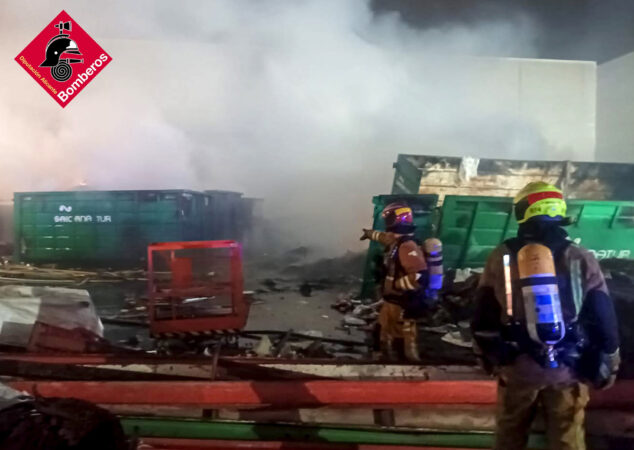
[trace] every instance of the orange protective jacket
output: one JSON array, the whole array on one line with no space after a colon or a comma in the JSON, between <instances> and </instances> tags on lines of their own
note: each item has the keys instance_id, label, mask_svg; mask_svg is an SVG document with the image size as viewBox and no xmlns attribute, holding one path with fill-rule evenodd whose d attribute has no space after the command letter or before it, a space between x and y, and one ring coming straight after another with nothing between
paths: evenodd
<instances>
[{"instance_id":1,"label":"orange protective jacket","mask_svg":"<svg viewBox=\"0 0 634 450\"><path fill-rule=\"evenodd\" d=\"M372 240L381 243L385 248L384 262L386 274L381 283L383 297L386 301L402 305L408 302L411 293L424 289L423 280L426 276L427 264L422 251L412 235L407 235L370 230L366 232L366 236Z\"/></svg>"}]
</instances>

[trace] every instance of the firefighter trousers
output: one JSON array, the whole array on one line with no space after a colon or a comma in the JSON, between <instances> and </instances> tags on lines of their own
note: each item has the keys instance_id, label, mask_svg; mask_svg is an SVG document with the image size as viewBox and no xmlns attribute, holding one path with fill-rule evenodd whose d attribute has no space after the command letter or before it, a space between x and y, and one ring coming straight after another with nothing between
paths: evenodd
<instances>
[{"instance_id":1,"label":"firefighter trousers","mask_svg":"<svg viewBox=\"0 0 634 450\"><path fill-rule=\"evenodd\" d=\"M387 359L393 361L397 359L394 343L394 339L403 339L405 356L410 361L419 361L418 336L416 320L403 319L403 308L398 305L388 302L384 302L381 307L378 320L380 327L380 340L382 356Z\"/></svg>"},{"instance_id":2,"label":"firefighter trousers","mask_svg":"<svg viewBox=\"0 0 634 450\"><path fill-rule=\"evenodd\" d=\"M526 450L532 422L540 407L543 412L546 430L546 435L549 450L585 450L584 422L585 408L589 400L588 386L578 382L565 385L551 385L507 384L502 378L498 385L498 401L496 419L497 423L496 436L494 450Z\"/></svg>"}]
</instances>

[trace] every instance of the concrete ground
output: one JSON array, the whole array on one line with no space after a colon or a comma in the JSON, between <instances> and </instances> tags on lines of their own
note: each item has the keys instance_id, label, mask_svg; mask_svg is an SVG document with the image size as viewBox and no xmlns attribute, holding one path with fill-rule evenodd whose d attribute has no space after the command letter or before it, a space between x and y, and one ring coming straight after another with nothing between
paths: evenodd
<instances>
[{"instance_id":1,"label":"concrete ground","mask_svg":"<svg viewBox=\"0 0 634 450\"><path fill-rule=\"evenodd\" d=\"M246 330L292 330L299 333L303 333L315 331L322 333L324 337L359 340L363 338L363 333L354 330L350 333L342 328L341 324L343 317L341 313L331 308L331 306L343 292L336 289L313 291L310 297L304 297L298 292L289 291L283 292L271 292L255 294L252 305Z\"/></svg>"},{"instance_id":2,"label":"concrete ground","mask_svg":"<svg viewBox=\"0 0 634 450\"><path fill-rule=\"evenodd\" d=\"M354 286L331 287L327 289L313 289L309 296L302 295L299 290L302 280L286 278L284 282L278 280L274 289L263 287L259 281L248 283L253 287L257 287L250 296L251 306L246 330L276 330L285 331L292 330L298 333L315 333L324 337L362 341L366 334L356 329L346 330L342 328L343 315L330 307L340 295L345 295L354 290ZM87 287L100 316L111 317L116 316L125 308L129 308L125 303L125 298L137 298L146 296L146 283L122 283L120 284L98 284ZM113 342L120 342L135 337L144 343L150 338L145 328L105 324L105 336ZM143 320L143 312L139 312L137 317L130 320Z\"/></svg>"}]
</instances>

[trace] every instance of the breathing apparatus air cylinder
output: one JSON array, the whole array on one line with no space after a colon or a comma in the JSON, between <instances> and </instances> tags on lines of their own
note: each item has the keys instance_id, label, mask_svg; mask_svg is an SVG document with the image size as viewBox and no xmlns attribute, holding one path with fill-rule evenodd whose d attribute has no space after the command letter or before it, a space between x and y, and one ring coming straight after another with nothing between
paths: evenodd
<instances>
[{"instance_id":1,"label":"breathing apparatus air cylinder","mask_svg":"<svg viewBox=\"0 0 634 450\"><path fill-rule=\"evenodd\" d=\"M518 268L528 332L532 340L546 347L547 364L552 368L558 367L555 355L554 346L564 338L566 331L565 323L563 317L553 255L549 248L541 244L531 243L522 247L518 253Z\"/></svg>"},{"instance_id":2,"label":"breathing apparatus air cylinder","mask_svg":"<svg viewBox=\"0 0 634 450\"><path fill-rule=\"evenodd\" d=\"M428 269L429 276L428 289L432 295L437 295L438 291L442 288L443 282L443 262L442 243L439 239L433 238L427 238L423 244L423 250Z\"/></svg>"}]
</instances>

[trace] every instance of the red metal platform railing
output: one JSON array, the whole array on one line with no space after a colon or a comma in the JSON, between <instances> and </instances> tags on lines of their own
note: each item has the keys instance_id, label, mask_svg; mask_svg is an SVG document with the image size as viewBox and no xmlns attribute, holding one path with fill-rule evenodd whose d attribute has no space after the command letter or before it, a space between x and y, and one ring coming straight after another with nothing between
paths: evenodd
<instances>
[{"instance_id":1,"label":"red metal platform railing","mask_svg":"<svg viewBox=\"0 0 634 450\"><path fill-rule=\"evenodd\" d=\"M148 309L151 335L159 337L198 336L242 329L246 324L249 307L243 293L242 253L240 244L234 241L193 241L159 243L148 246L148 284L149 300Z\"/></svg>"}]
</instances>

